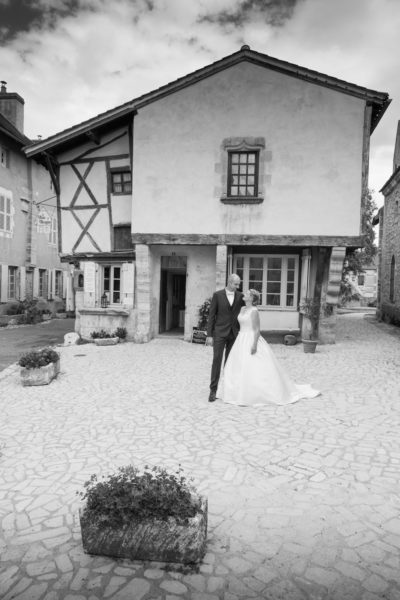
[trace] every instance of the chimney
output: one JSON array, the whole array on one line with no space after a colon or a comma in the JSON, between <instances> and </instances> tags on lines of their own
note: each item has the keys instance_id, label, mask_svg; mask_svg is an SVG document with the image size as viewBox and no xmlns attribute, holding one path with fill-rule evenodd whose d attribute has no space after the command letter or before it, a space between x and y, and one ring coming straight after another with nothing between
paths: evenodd
<instances>
[{"instance_id":1,"label":"chimney","mask_svg":"<svg viewBox=\"0 0 400 600\"><path fill-rule=\"evenodd\" d=\"M0 81L0 113L5 117L22 133L24 132L24 99L19 94L7 92L6 81Z\"/></svg>"}]
</instances>

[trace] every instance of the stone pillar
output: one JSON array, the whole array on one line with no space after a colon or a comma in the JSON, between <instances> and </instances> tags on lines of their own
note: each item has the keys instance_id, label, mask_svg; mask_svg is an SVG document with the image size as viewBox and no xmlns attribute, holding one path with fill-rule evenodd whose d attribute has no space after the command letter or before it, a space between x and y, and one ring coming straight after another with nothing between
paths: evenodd
<instances>
[{"instance_id":1,"label":"stone pillar","mask_svg":"<svg viewBox=\"0 0 400 600\"><path fill-rule=\"evenodd\" d=\"M323 282L321 293L321 312L319 326L319 340L321 344L331 344L335 343L336 333L337 311L337 305L339 296L341 279L342 277L343 263L345 256L346 248L342 247L332 247L329 265L329 273L326 281Z\"/></svg>"},{"instance_id":2,"label":"stone pillar","mask_svg":"<svg viewBox=\"0 0 400 600\"><path fill-rule=\"evenodd\" d=\"M227 274L227 256L228 250L226 245L217 245L216 250L216 289L218 290L223 288L226 286Z\"/></svg>"},{"instance_id":3,"label":"stone pillar","mask_svg":"<svg viewBox=\"0 0 400 600\"><path fill-rule=\"evenodd\" d=\"M140 244L136 244L136 297L137 319L136 331L134 333L134 341L138 343L148 342L153 337L152 326L152 320L151 316L152 312L151 274L151 254L149 245Z\"/></svg>"}]
</instances>

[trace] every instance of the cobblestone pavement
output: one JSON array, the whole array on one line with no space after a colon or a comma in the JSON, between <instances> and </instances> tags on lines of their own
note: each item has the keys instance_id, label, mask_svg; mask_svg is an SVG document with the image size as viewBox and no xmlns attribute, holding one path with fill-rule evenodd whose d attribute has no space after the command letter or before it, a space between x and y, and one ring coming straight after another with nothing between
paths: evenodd
<instances>
[{"instance_id":1,"label":"cobblestone pavement","mask_svg":"<svg viewBox=\"0 0 400 600\"><path fill-rule=\"evenodd\" d=\"M283 407L243 408L207 402L211 349L174 339L157 339L146 345L125 344L106 347L87 345L61 348L61 374L48 387L21 388L16 367L4 370L0 382L0 525L0 597L4 600L141 600L234 600L238 599L329 600L400 600L400 435L400 339L361 315L340 315L338 344L319 347L315 355L303 353L302 346L273 345L273 350L296 382L307 381L322 391L322 396ZM81 543L76 493L92 473L107 473L127 463L183 467L209 499L209 531L206 557L198 568L120 560L84 554Z\"/></svg>"}]
</instances>

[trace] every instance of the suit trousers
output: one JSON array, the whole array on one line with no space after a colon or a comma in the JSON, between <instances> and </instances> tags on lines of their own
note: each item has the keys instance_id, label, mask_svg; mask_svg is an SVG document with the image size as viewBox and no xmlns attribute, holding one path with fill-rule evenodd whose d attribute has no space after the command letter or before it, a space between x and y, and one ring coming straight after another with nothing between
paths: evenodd
<instances>
[{"instance_id":1,"label":"suit trousers","mask_svg":"<svg viewBox=\"0 0 400 600\"><path fill-rule=\"evenodd\" d=\"M223 357L224 349L225 351L225 364L231 349L235 341L236 337L233 331L231 330L228 336L223 338L214 337L213 342L213 360L212 364L211 375L210 390L216 392L218 387Z\"/></svg>"}]
</instances>

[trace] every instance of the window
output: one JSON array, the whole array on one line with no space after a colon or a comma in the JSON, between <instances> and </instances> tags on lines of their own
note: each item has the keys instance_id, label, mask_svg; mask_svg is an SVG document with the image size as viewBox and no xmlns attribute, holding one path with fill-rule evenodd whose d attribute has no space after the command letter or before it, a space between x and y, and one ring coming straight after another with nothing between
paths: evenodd
<instances>
[{"instance_id":1,"label":"window","mask_svg":"<svg viewBox=\"0 0 400 600\"><path fill-rule=\"evenodd\" d=\"M8 299L11 300L17 299L17 289L18 271L18 267L9 266L8 269Z\"/></svg>"},{"instance_id":2,"label":"window","mask_svg":"<svg viewBox=\"0 0 400 600\"><path fill-rule=\"evenodd\" d=\"M9 150L2 146L0 146L0 166L8 168L9 166Z\"/></svg>"},{"instance_id":3,"label":"window","mask_svg":"<svg viewBox=\"0 0 400 600\"><path fill-rule=\"evenodd\" d=\"M258 192L258 152L252 151L244 152L228 152L228 197L256 197Z\"/></svg>"},{"instance_id":4,"label":"window","mask_svg":"<svg viewBox=\"0 0 400 600\"><path fill-rule=\"evenodd\" d=\"M114 226L114 250L124 250L133 248L131 237L131 225L125 225L123 226Z\"/></svg>"},{"instance_id":5,"label":"window","mask_svg":"<svg viewBox=\"0 0 400 600\"><path fill-rule=\"evenodd\" d=\"M363 274L359 274L358 277L358 285L360 286L364 286L365 284L365 275Z\"/></svg>"},{"instance_id":6,"label":"window","mask_svg":"<svg viewBox=\"0 0 400 600\"><path fill-rule=\"evenodd\" d=\"M389 293L389 298L390 302L394 302L395 298L394 288L395 282L395 258L396 257L392 256L390 268L390 272Z\"/></svg>"},{"instance_id":7,"label":"window","mask_svg":"<svg viewBox=\"0 0 400 600\"><path fill-rule=\"evenodd\" d=\"M45 269L39 269L39 286L38 293L39 297L47 297L47 270Z\"/></svg>"},{"instance_id":8,"label":"window","mask_svg":"<svg viewBox=\"0 0 400 600\"><path fill-rule=\"evenodd\" d=\"M132 186L131 173L130 171L111 171L112 194L130 194L132 190Z\"/></svg>"},{"instance_id":9,"label":"window","mask_svg":"<svg viewBox=\"0 0 400 600\"><path fill-rule=\"evenodd\" d=\"M234 271L241 277L243 289L253 288L260 292L261 296L260 302L261 306L272 308L293 309L297 307L298 297L298 256L292 255L236 255L234 261Z\"/></svg>"},{"instance_id":10,"label":"window","mask_svg":"<svg viewBox=\"0 0 400 600\"><path fill-rule=\"evenodd\" d=\"M57 229L58 231L57 222L57 217L53 216L50 220L49 227L49 235L48 239L50 244L56 245L57 243Z\"/></svg>"},{"instance_id":11,"label":"window","mask_svg":"<svg viewBox=\"0 0 400 600\"><path fill-rule=\"evenodd\" d=\"M63 276L62 271L56 270L55 273L55 296L61 298L62 298L63 292Z\"/></svg>"},{"instance_id":12,"label":"window","mask_svg":"<svg viewBox=\"0 0 400 600\"><path fill-rule=\"evenodd\" d=\"M11 203L11 198L4 195L0 194L0 230L10 232L12 231L11 224L12 226Z\"/></svg>"},{"instance_id":13,"label":"window","mask_svg":"<svg viewBox=\"0 0 400 600\"><path fill-rule=\"evenodd\" d=\"M110 304L117 304L121 303L121 266L113 265L103 266L103 288L102 293L105 293Z\"/></svg>"}]
</instances>

